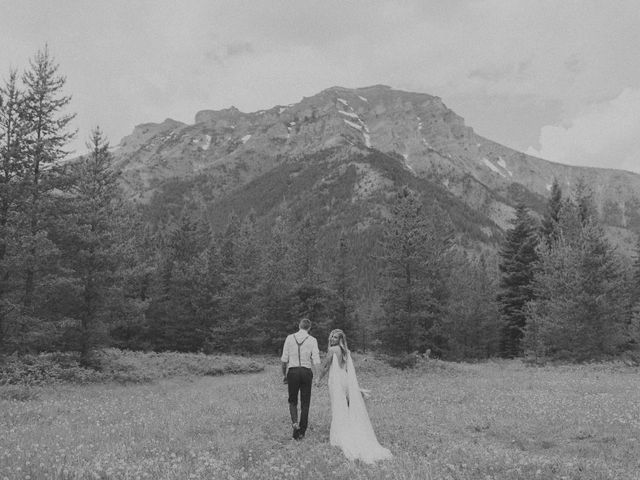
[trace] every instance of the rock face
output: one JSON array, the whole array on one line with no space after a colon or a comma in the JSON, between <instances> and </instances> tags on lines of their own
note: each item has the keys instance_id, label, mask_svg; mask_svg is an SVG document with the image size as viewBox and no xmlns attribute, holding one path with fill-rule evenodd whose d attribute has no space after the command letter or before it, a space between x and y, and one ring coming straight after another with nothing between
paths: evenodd
<instances>
[{"instance_id":1,"label":"rock face","mask_svg":"<svg viewBox=\"0 0 640 480\"><path fill-rule=\"evenodd\" d=\"M390 161L399 162L412 176L434 180L470 207L488 217L500 228L506 228L516 202L523 201L535 209L541 210L553 179L557 178L565 192L569 192L580 178L593 188L596 205L605 223L618 229L617 234L630 240L628 231L640 229L640 176L624 171L575 167L550 162L515 151L479 136L439 98L425 94L394 90L387 86L378 85L359 89L333 87L293 104L250 113L242 113L234 107L219 111L204 110L197 113L194 124L188 125L168 119L160 124L145 124L137 126L131 135L123 139L115 153L129 194L146 202L158 187L168 180L203 175L217 180L209 183L211 199L221 198L285 162L328 149L365 153L374 149L387 154ZM373 174L358 168L363 178Z\"/></svg>"}]
</instances>

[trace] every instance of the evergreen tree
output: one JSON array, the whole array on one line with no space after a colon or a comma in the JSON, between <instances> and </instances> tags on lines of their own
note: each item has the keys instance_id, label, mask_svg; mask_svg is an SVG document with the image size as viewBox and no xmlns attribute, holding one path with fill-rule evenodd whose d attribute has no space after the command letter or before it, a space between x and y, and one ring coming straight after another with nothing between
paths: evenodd
<instances>
[{"instance_id":1,"label":"evergreen tree","mask_svg":"<svg viewBox=\"0 0 640 480\"><path fill-rule=\"evenodd\" d=\"M18 212L17 207L20 203L19 197L21 192L20 186L24 177L24 165L22 136L24 127L23 118L23 99L22 94L17 84L17 71L11 71L8 79L0 89L0 236L0 350L3 345L7 329L6 320L10 310L14 310L7 295L11 288L10 283L15 274L10 267L13 262L6 256L16 252L8 252L15 230L15 220L11 221Z\"/></svg>"},{"instance_id":2,"label":"evergreen tree","mask_svg":"<svg viewBox=\"0 0 640 480\"><path fill-rule=\"evenodd\" d=\"M24 130L23 95L17 84L17 71L12 71L5 85L0 88L0 160L1 164L0 181L0 263L4 258L6 253L8 237L8 226L10 212L16 208L20 191L19 186L24 177L25 161L23 154L23 136Z\"/></svg>"},{"instance_id":3,"label":"evergreen tree","mask_svg":"<svg viewBox=\"0 0 640 480\"><path fill-rule=\"evenodd\" d=\"M630 304L633 305L640 304L640 235L638 235L636 242L634 255L633 262L631 269L630 289Z\"/></svg>"},{"instance_id":4,"label":"evergreen tree","mask_svg":"<svg viewBox=\"0 0 640 480\"><path fill-rule=\"evenodd\" d=\"M224 260L228 263L223 276L224 285L222 302L223 306L223 311L229 326L227 342L228 346L234 350L239 351L247 350L256 351L262 347L266 337L259 313L259 279L261 259L261 253L254 213L250 212L240 223L236 234L231 238L227 239L226 245L232 247L225 253L230 256Z\"/></svg>"},{"instance_id":5,"label":"evergreen tree","mask_svg":"<svg viewBox=\"0 0 640 480\"><path fill-rule=\"evenodd\" d=\"M208 230L196 213L183 211L179 218L165 227L161 243L159 277L152 294L153 299L147 312L149 334L155 350L197 351L203 347L208 335L208 326L202 323L203 319L202 308L198 300L203 287L207 280L208 265L206 251L208 243Z\"/></svg>"},{"instance_id":6,"label":"evergreen tree","mask_svg":"<svg viewBox=\"0 0 640 480\"><path fill-rule=\"evenodd\" d=\"M539 357L546 357L580 361L618 353L628 340L629 303L623 269L613 249L606 239L602 227L590 216L583 225L585 203L566 201L560 213L560 237L550 245L539 249L539 266L533 284L536 299L528 306L528 326L525 340L527 347Z\"/></svg>"},{"instance_id":7,"label":"evergreen tree","mask_svg":"<svg viewBox=\"0 0 640 480\"><path fill-rule=\"evenodd\" d=\"M92 349L105 342L105 325L109 317L109 304L113 299L117 270L121 262L121 252L122 238L118 231L124 217L118 183L119 174L113 169L113 159L109 151L109 146L100 129L96 128L92 133L91 139L87 146L91 152L69 167L69 175L71 180L69 213L64 224L64 244L60 247L64 254L63 259L66 275L72 277L65 282L65 288L72 287L78 300L76 315L79 320L78 338L81 361L87 363Z\"/></svg>"},{"instance_id":8,"label":"evergreen tree","mask_svg":"<svg viewBox=\"0 0 640 480\"><path fill-rule=\"evenodd\" d=\"M536 246L538 242L533 222L524 205L520 204L516 209L516 216L512 221L513 227L506 232L505 239L500 251L500 260L499 267L501 274L500 278L498 300L505 325L503 329L500 348L501 355L512 358L521 354L521 341L526 323L526 314L525 307L534 297L532 283L537 260Z\"/></svg>"},{"instance_id":9,"label":"evergreen tree","mask_svg":"<svg viewBox=\"0 0 640 480\"><path fill-rule=\"evenodd\" d=\"M120 254L122 261L117 272L117 284L120 289L120 301L113 306L114 319L109 333L112 344L118 348L136 350L149 350L153 348L149 340L149 334L146 314L152 301L158 275L158 267L161 259L158 237L143 217L138 205L127 203L123 213L122 224L119 229L122 233L120 249Z\"/></svg>"},{"instance_id":10,"label":"evergreen tree","mask_svg":"<svg viewBox=\"0 0 640 480\"><path fill-rule=\"evenodd\" d=\"M455 360L487 358L499 354L500 338L504 326L500 315L498 305L495 300L497 295L497 276L488 265L485 257L471 258L466 254L458 253L451 261L448 279L449 289L457 293L449 299L445 313L437 323L437 334L441 341L440 350L444 358Z\"/></svg>"},{"instance_id":11,"label":"evergreen tree","mask_svg":"<svg viewBox=\"0 0 640 480\"><path fill-rule=\"evenodd\" d=\"M23 303L25 307L32 308L37 280L36 275L40 267L56 249L48 239L43 219L47 217L48 195L56 187L57 175L56 162L64 158L67 154L64 147L75 134L66 131L74 115L61 113L69 104L71 97L62 95L62 90L66 82L66 78L58 74L58 66L46 48L36 53L22 79L25 89L23 103L25 126L24 136L25 156L27 167L25 185L28 197L25 207L26 230L22 242L25 247L24 270L24 292Z\"/></svg>"},{"instance_id":12,"label":"evergreen tree","mask_svg":"<svg viewBox=\"0 0 640 480\"><path fill-rule=\"evenodd\" d=\"M556 178L554 178L551 188L550 196L547 202L546 209L542 220L541 229L541 236L548 244L557 238L558 227L560 210L562 206L562 191Z\"/></svg>"},{"instance_id":13,"label":"evergreen tree","mask_svg":"<svg viewBox=\"0 0 640 480\"><path fill-rule=\"evenodd\" d=\"M263 252L263 260L261 272L260 298L262 299L262 316L267 336L266 346L269 351L277 353L282 346L286 333L295 328L297 321L294 314L297 303L297 297L295 290L294 272L290 242L292 235L291 219L287 216L285 212L281 212L272 226L270 235Z\"/></svg>"},{"instance_id":14,"label":"evergreen tree","mask_svg":"<svg viewBox=\"0 0 640 480\"><path fill-rule=\"evenodd\" d=\"M443 272L446 259L445 254L449 248L452 237L451 223L434 204L430 217L417 193L406 187L399 191L384 233L383 244L383 255L385 282L383 286L383 307L385 314L384 324L381 332L384 344L391 350L410 352L417 350L424 350L433 346L433 341L430 337L430 331L435 321L442 312L446 301L446 293Z\"/></svg>"},{"instance_id":15,"label":"evergreen tree","mask_svg":"<svg viewBox=\"0 0 640 480\"><path fill-rule=\"evenodd\" d=\"M584 180L583 178L579 178L573 192L574 202L578 210L578 218L582 226L585 226L593 220L597 219L596 210L593 200L593 194L591 190Z\"/></svg>"},{"instance_id":16,"label":"evergreen tree","mask_svg":"<svg viewBox=\"0 0 640 480\"><path fill-rule=\"evenodd\" d=\"M344 231L342 231L338 240L337 252L334 257L335 261L332 274L332 285L338 300L338 305L333 327L342 329L346 334L348 338L353 338L352 346L355 346L357 326L354 317L354 273L355 269L351 261L350 249Z\"/></svg>"},{"instance_id":17,"label":"evergreen tree","mask_svg":"<svg viewBox=\"0 0 640 480\"><path fill-rule=\"evenodd\" d=\"M316 219L307 213L296 226L291 222L292 227L291 246L289 251L290 259L288 263L292 264L295 302L292 313L293 319L308 318L312 321L314 334L320 338L326 338L335 320L339 302L334 291L330 287L328 280L328 273L320 267L319 226ZM333 262L329 261L325 263L331 264Z\"/></svg>"},{"instance_id":18,"label":"evergreen tree","mask_svg":"<svg viewBox=\"0 0 640 480\"><path fill-rule=\"evenodd\" d=\"M318 255L318 235L319 231L318 226L313 220L311 216L307 214L303 218L298 227L294 232L292 239L292 246L291 253L296 282L301 285L315 285L319 283L321 279L319 274Z\"/></svg>"}]
</instances>

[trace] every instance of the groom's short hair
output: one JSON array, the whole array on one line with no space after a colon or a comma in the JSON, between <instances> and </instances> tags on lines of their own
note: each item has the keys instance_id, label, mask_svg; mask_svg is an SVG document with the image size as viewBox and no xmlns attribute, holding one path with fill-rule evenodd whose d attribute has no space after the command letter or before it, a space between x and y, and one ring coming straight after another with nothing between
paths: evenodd
<instances>
[{"instance_id":1,"label":"groom's short hair","mask_svg":"<svg viewBox=\"0 0 640 480\"><path fill-rule=\"evenodd\" d=\"M299 327L299 328L305 330L309 330L311 327L311 321L307 318L303 318L300 320Z\"/></svg>"}]
</instances>

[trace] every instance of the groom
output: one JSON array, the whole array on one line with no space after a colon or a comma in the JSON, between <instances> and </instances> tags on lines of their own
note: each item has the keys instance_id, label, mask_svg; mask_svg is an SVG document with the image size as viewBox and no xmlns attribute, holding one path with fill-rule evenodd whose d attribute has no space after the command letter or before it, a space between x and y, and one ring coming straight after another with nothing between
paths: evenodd
<instances>
[{"instance_id":1,"label":"groom","mask_svg":"<svg viewBox=\"0 0 640 480\"><path fill-rule=\"evenodd\" d=\"M311 325L311 321L304 317L299 324L299 329L297 333L288 335L285 341L281 359L284 382L288 384L288 401L293 430L293 438L297 440L303 439L307 428L313 376L313 371L320 363L319 351L317 341L309 332ZM298 402L298 394L300 394L301 409L299 423L297 406Z\"/></svg>"}]
</instances>

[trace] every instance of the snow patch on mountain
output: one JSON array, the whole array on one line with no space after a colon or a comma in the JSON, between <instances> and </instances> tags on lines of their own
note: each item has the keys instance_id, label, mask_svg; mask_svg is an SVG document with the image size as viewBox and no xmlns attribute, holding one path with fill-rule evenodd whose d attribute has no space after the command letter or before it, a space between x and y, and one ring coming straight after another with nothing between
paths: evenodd
<instances>
[{"instance_id":1,"label":"snow patch on mountain","mask_svg":"<svg viewBox=\"0 0 640 480\"><path fill-rule=\"evenodd\" d=\"M368 127L366 124L353 109L344 99L338 98L337 100L344 105L344 107L352 111L338 109L339 113L355 121L344 119L342 120L349 126L361 132L363 136L366 148L371 148L371 141Z\"/></svg>"},{"instance_id":2,"label":"snow patch on mountain","mask_svg":"<svg viewBox=\"0 0 640 480\"><path fill-rule=\"evenodd\" d=\"M371 143L370 136L366 131L362 133L365 141L365 145L367 148L371 148Z\"/></svg>"},{"instance_id":3,"label":"snow patch on mountain","mask_svg":"<svg viewBox=\"0 0 640 480\"><path fill-rule=\"evenodd\" d=\"M488 168L494 172L506 178L506 177L505 173L500 170L499 168L486 158L483 158L482 161Z\"/></svg>"},{"instance_id":4,"label":"snow patch on mountain","mask_svg":"<svg viewBox=\"0 0 640 480\"><path fill-rule=\"evenodd\" d=\"M358 95L358 98L363 101L368 103L368 101L365 97Z\"/></svg>"},{"instance_id":5,"label":"snow patch on mountain","mask_svg":"<svg viewBox=\"0 0 640 480\"><path fill-rule=\"evenodd\" d=\"M359 124L346 119L343 119L344 122L351 127L356 129L362 132L363 130L362 126Z\"/></svg>"},{"instance_id":6,"label":"snow patch on mountain","mask_svg":"<svg viewBox=\"0 0 640 480\"><path fill-rule=\"evenodd\" d=\"M362 134L367 148L371 148L371 142L368 127L358 117L359 123L355 123L346 119L342 120L349 126L357 130Z\"/></svg>"},{"instance_id":7,"label":"snow patch on mountain","mask_svg":"<svg viewBox=\"0 0 640 480\"><path fill-rule=\"evenodd\" d=\"M408 153L407 153L402 154L402 155L404 159L404 164L405 168L411 172L415 177L416 173L412 166L408 164L408 160L409 156Z\"/></svg>"},{"instance_id":8,"label":"snow patch on mountain","mask_svg":"<svg viewBox=\"0 0 640 480\"><path fill-rule=\"evenodd\" d=\"M244 144L250 139L252 135L250 134L246 134L248 135L244 135L241 139L242 143Z\"/></svg>"},{"instance_id":9,"label":"snow patch on mountain","mask_svg":"<svg viewBox=\"0 0 640 480\"><path fill-rule=\"evenodd\" d=\"M343 110L338 110L339 113L349 117L358 119L359 121L359 116L356 114L352 112L348 112Z\"/></svg>"}]
</instances>

